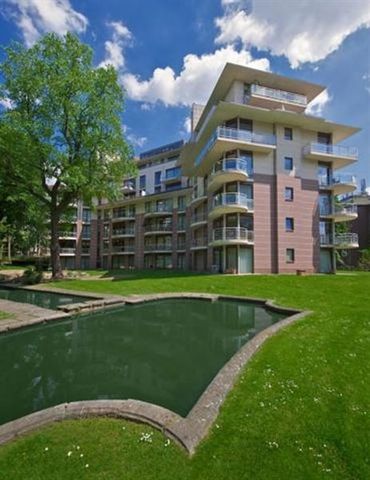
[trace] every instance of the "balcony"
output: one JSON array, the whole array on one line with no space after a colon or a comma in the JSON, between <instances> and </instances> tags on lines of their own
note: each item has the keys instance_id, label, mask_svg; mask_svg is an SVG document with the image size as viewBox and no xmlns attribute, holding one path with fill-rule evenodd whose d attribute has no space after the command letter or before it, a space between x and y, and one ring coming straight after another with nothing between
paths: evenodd
<instances>
[{"instance_id":1,"label":"balcony","mask_svg":"<svg viewBox=\"0 0 370 480\"><path fill-rule=\"evenodd\" d=\"M354 162L357 161L358 155L358 149L355 147L350 147L339 145L331 145L316 143L311 143L303 147L303 157L308 160L330 162L333 164L333 168L341 168Z\"/></svg>"},{"instance_id":2,"label":"balcony","mask_svg":"<svg viewBox=\"0 0 370 480\"><path fill-rule=\"evenodd\" d=\"M329 206L320 206L320 216L332 219L336 222L343 222L355 220L358 216L357 211L357 205L353 204L337 204L333 207Z\"/></svg>"},{"instance_id":3,"label":"balcony","mask_svg":"<svg viewBox=\"0 0 370 480\"><path fill-rule=\"evenodd\" d=\"M170 232L172 233L173 228L172 223L170 224L149 224L144 226L144 230L145 234L152 234L159 233Z\"/></svg>"},{"instance_id":4,"label":"balcony","mask_svg":"<svg viewBox=\"0 0 370 480\"><path fill-rule=\"evenodd\" d=\"M121 254L133 254L135 251L135 246L133 245L121 245L117 246L112 246L112 250L111 248L112 253Z\"/></svg>"},{"instance_id":5,"label":"balcony","mask_svg":"<svg viewBox=\"0 0 370 480\"><path fill-rule=\"evenodd\" d=\"M112 232L112 238L124 237L128 237L136 235L135 234L135 229L133 228L125 228L121 229L113 229Z\"/></svg>"},{"instance_id":6,"label":"balcony","mask_svg":"<svg viewBox=\"0 0 370 480\"><path fill-rule=\"evenodd\" d=\"M203 213L194 214L191 219L191 225L190 223L191 228L198 227L202 225L207 224L208 221L206 212L201 212Z\"/></svg>"},{"instance_id":7,"label":"balcony","mask_svg":"<svg viewBox=\"0 0 370 480\"><path fill-rule=\"evenodd\" d=\"M303 112L307 106L307 98L305 95L272 88L256 84L250 84L250 92L245 95L245 103L249 105L256 106L264 108L275 109L284 105L288 111Z\"/></svg>"},{"instance_id":8,"label":"balcony","mask_svg":"<svg viewBox=\"0 0 370 480\"><path fill-rule=\"evenodd\" d=\"M220 215L231 213L238 213L253 212L254 205L254 201L246 195L242 193L224 193L218 194L214 196L209 215L210 218L214 218Z\"/></svg>"},{"instance_id":9,"label":"balcony","mask_svg":"<svg viewBox=\"0 0 370 480\"><path fill-rule=\"evenodd\" d=\"M214 246L232 244L254 244L254 232L242 227L225 227L223 228L217 228L213 230L213 234L212 241L210 245Z\"/></svg>"},{"instance_id":10,"label":"balcony","mask_svg":"<svg viewBox=\"0 0 370 480\"><path fill-rule=\"evenodd\" d=\"M75 255L76 251L76 248L60 248L60 255Z\"/></svg>"},{"instance_id":11,"label":"balcony","mask_svg":"<svg viewBox=\"0 0 370 480\"><path fill-rule=\"evenodd\" d=\"M230 182L239 181L244 182L251 179L253 175L253 170L249 161L244 157L236 157L234 158L228 158L217 162L214 166L208 184L208 192L212 192L218 189L222 184Z\"/></svg>"},{"instance_id":12,"label":"balcony","mask_svg":"<svg viewBox=\"0 0 370 480\"><path fill-rule=\"evenodd\" d=\"M186 251L186 244L183 242L178 242L176 250L179 251Z\"/></svg>"},{"instance_id":13,"label":"balcony","mask_svg":"<svg viewBox=\"0 0 370 480\"><path fill-rule=\"evenodd\" d=\"M77 233L76 231L72 231L68 232L66 231L64 231L59 233L59 238L66 239L76 239L77 237Z\"/></svg>"},{"instance_id":14,"label":"balcony","mask_svg":"<svg viewBox=\"0 0 370 480\"><path fill-rule=\"evenodd\" d=\"M86 255L90 254L90 247L81 247L81 253L82 255Z\"/></svg>"},{"instance_id":15,"label":"balcony","mask_svg":"<svg viewBox=\"0 0 370 480\"><path fill-rule=\"evenodd\" d=\"M166 214L171 215L173 210L173 205L160 204L158 205L152 205L148 207L146 207L145 212L145 216L156 215L161 215Z\"/></svg>"},{"instance_id":16,"label":"balcony","mask_svg":"<svg viewBox=\"0 0 370 480\"><path fill-rule=\"evenodd\" d=\"M131 220L135 218L135 212L122 210L123 211L119 211L113 212L112 221L112 222L116 222L124 220Z\"/></svg>"},{"instance_id":17,"label":"balcony","mask_svg":"<svg viewBox=\"0 0 370 480\"><path fill-rule=\"evenodd\" d=\"M196 207L203 202L207 200L207 196L203 188L201 190L197 188L194 188L193 190L190 206L194 208Z\"/></svg>"},{"instance_id":18,"label":"balcony","mask_svg":"<svg viewBox=\"0 0 370 480\"><path fill-rule=\"evenodd\" d=\"M335 175L330 178L326 175L319 176L319 185L320 189L328 190L332 191L336 195L342 195L342 194L355 191L357 187L356 177L352 175L348 174L341 174L339 175Z\"/></svg>"},{"instance_id":19,"label":"balcony","mask_svg":"<svg viewBox=\"0 0 370 480\"><path fill-rule=\"evenodd\" d=\"M135 181L133 180L125 180L123 183L122 189L122 193L127 194L131 193L135 193L136 189Z\"/></svg>"},{"instance_id":20,"label":"balcony","mask_svg":"<svg viewBox=\"0 0 370 480\"><path fill-rule=\"evenodd\" d=\"M208 241L206 237L200 237L192 239L191 246L191 250L206 249L208 248Z\"/></svg>"},{"instance_id":21,"label":"balcony","mask_svg":"<svg viewBox=\"0 0 370 480\"><path fill-rule=\"evenodd\" d=\"M232 148L239 148L259 152L268 153L276 148L276 139L275 135L271 134L251 132L252 131L223 127L218 127L195 159L195 165L197 166L204 162L207 158L208 162L213 162L220 158L223 152Z\"/></svg>"},{"instance_id":22,"label":"balcony","mask_svg":"<svg viewBox=\"0 0 370 480\"><path fill-rule=\"evenodd\" d=\"M164 177L162 181L166 184L175 183L181 181L181 175L182 177L181 168L179 167L175 167L177 168L170 169L166 171Z\"/></svg>"},{"instance_id":23,"label":"balcony","mask_svg":"<svg viewBox=\"0 0 370 480\"><path fill-rule=\"evenodd\" d=\"M144 245L144 252L147 253L154 252L158 253L165 252L172 252L172 244L146 244L148 245Z\"/></svg>"},{"instance_id":24,"label":"balcony","mask_svg":"<svg viewBox=\"0 0 370 480\"><path fill-rule=\"evenodd\" d=\"M339 234L335 234L334 237L330 234L320 234L320 246L327 247L334 247L340 249L344 249L359 248L358 237L357 233L343 233Z\"/></svg>"}]
</instances>

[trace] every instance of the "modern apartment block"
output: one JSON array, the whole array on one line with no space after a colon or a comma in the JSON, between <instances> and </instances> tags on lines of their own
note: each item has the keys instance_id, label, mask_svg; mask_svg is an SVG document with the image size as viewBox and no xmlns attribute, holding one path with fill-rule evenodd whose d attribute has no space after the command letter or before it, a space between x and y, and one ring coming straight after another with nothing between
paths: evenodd
<instances>
[{"instance_id":1,"label":"modern apartment block","mask_svg":"<svg viewBox=\"0 0 370 480\"><path fill-rule=\"evenodd\" d=\"M231 273L291 273L301 269L307 272L333 272L335 268L335 249L358 248L357 234L339 233L336 224L357 218L356 205L337 202L337 196L354 191L356 186L353 176L336 174L338 170L357 161L357 149L339 144L359 130L353 127L334 123L307 113L308 106L325 88L319 85L227 63L206 105L194 105L192 111L192 131L190 140L185 144L178 142L143 153L137 160L138 178L124 179L122 187L122 200L114 204L100 204L91 228L90 255L83 254L88 245L81 240L75 256L76 265L109 268L172 268Z\"/></svg>"}]
</instances>

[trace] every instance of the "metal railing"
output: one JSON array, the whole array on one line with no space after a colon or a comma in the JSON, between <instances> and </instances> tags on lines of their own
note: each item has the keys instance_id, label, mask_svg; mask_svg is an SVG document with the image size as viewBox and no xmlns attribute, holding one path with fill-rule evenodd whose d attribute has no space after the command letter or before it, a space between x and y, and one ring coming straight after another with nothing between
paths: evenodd
<instances>
[{"instance_id":1,"label":"metal railing","mask_svg":"<svg viewBox=\"0 0 370 480\"><path fill-rule=\"evenodd\" d=\"M329 186L333 186L341 184L349 184L355 186L357 185L356 178L354 175L348 174L338 174L331 177L330 177L326 175L319 175L318 179L319 181L319 186L324 187Z\"/></svg>"},{"instance_id":2,"label":"metal railing","mask_svg":"<svg viewBox=\"0 0 370 480\"><path fill-rule=\"evenodd\" d=\"M182 175L181 168L182 167L179 167L172 170L169 170L165 172L164 181L169 180L180 179Z\"/></svg>"},{"instance_id":3,"label":"metal railing","mask_svg":"<svg viewBox=\"0 0 370 480\"><path fill-rule=\"evenodd\" d=\"M117 236L130 235L134 235L135 233L135 229L133 228L127 228L123 229L113 229L112 232L112 237Z\"/></svg>"},{"instance_id":4,"label":"metal railing","mask_svg":"<svg viewBox=\"0 0 370 480\"><path fill-rule=\"evenodd\" d=\"M151 232L158 231L162 232L163 231L168 232L172 232L173 227L171 222L171 224L149 224L144 226L144 231L147 232Z\"/></svg>"},{"instance_id":5,"label":"metal railing","mask_svg":"<svg viewBox=\"0 0 370 480\"><path fill-rule=\"evenodd\" d=\"M307 106L307 97L301 94L286 91L263 86L255 84L251 84L251 94L257 95L265 97L284 102L288 102L303 106Z\"/></svg>"},{"instance_id":6,"label":"metal railing","mask_svg":"<svg viewBox=\"0 0 370 480\"><path fill-rule=\"evenodd\" d=\"M172 245L170 244L159 244L155 245L149 244L145 245L144 246L144 251L150 251L148 252L155 251L172 251Z\"/></svg>"},{"instance_id":7,"label":"metal railing","mask_svg":"<svg viewBox=\"0 0 370 480\"><path fill-rule=\"evenodd\" d=\"M123 182L123 186L122 188L124 189L135 190L136 188L135 182L133 181L125 181Z\"/></svg>"},{"instance_id":8,"label":"metal railing","mask_svg":"<svg viewBox=\"0 0 370 480\"><path fill-rule=\"evenodd\" d=\"M186 244L182 242L181 242L177 244L177 250L186 250Z\"/></svg>"},{"instance_id":9,"label":"metal railing","mask_svg":"<svg viewBox=\"0 0 370 480\"><path fill-rule=\"evenodd\" d=\"M253 210L254 203L253 199L249 198L244 193L224 193L218 194L213 198L212 207L213 208L224 205L238 205L243 206L248 208L248 210Z\"/></svg>"},{"instance_id":10,"label":"metal railing","mask_svg":"<svg viewBox=\"0 0 370 480\"><path fill-rule=\"evenodd\" d=\"M206 247L208 246L208 242L207 237L200 237L198 238L193 238L191 243L192 245L192 247Z\"/></svg>"},{"instance_id":11,"label":"metal railing","mask_svg":"<svg viewBox=\"0 0 370 480\"><path fill-rule=\"evenodd\" d=\"M243 157L237 157L233 158L229 158L218 161L214 166L212 170L212 175L216 174L220 172L231 171L235 171L244 173L249 176L253 176L253 169L247 159Z\"/></svg>"},{"instance_id":12,"label":"metal railing","mask_svg":"<svg viewBox=\"0 0 370 480\"><path fill-rule=\"evenodd\" d=\"M254 232L247 229L243 227L220 227L222 228L217 228L213 230L213 241L230 241L237 240L246 241L252 243L254 240Z\"/></svg>"},{"instance_id":13,"label":"metal railing","mask_svg":"<svg viewBox=\"0 0 370 480\"><path fill-rule=\"evenodd\" d=\"M90 247L81 247L81 254L89 254L90 252Z\"/></svg>"},{"instance_id":14,"label":"metal railing","mask_svg":"<svg viewBox=\"0 0 370 480\"><path fill-rule=\"evenodd\" d=\"M352 215L357 214L357 205L353 204L337 204L332 207L329 205L321 205L320 208L320 214L321 216L342 214L347 215Z\"/></svg>"},{"instance_id":15,"label":"metal railing","mask_svg":"<svg viewBox=\"0 0 370 480\"><path fill-rule=\"evenodd\" d=\"M320 234L320 245L333 245L333 235L328 233L329 234Z\"/></svg>"},{"instance_id":16,"label":"metal railing","mask_svg":"<svg viewBox=\"0 0 370 480\"><path fill-rule=\"evenodd\" d=\"M173 206L171 205L162 204L160 205L152 205L148 207L145 208L145 212L146 214L151 213L172 213L173 209Z\"/></svg>"},{"instance_id":17,"label":"metal railing","mask_svg":"<svg viewBox=\"0 0 370 480\"><path fill-rule=\"evenodd\" d=\"M74 248L60 248L60 253L63 254L74 254L76 253L76 249Z\"/></svg>"},{"instance_id":18,"label":"metal railing","mask_svg":"<svg viewBox=\"0 0 370 480\"><path fill-rule=\"evenodd\" d=\"M314 153L332 155L336 157L344 157L348 158L357 159L358 155L358 149L355 147L349 147L341 145L336 145L316 143L311 143L303 147L303 154L305 155Z\"/></svg>"},{"instance_id":19,"label":"metal railing","mask_svg":"<svg viewBox=\"0 0 370 480\"><path fill-rule=\"evenodd\" d=\"M77 238L77 233L78 232L74 231L71 232L63 231L59 233L59 237L62 238L68 238L66 237L73 238Z\"/></svg>"},{"instance_id":20,"label":"metal railing","mask_svg":"<svg viewBox=\"0 0 370 480\"><path fill-rule=\"evenodd\" d=\"M124 245L122 246L113 246L112 248L112 252L115 253L123 253L127 252L130 253L135 252L135 246L128 245Z\"/></svg>"},{"instance_id":21,"label":"metal railing","mask_svg":"<svg viewBox=\"0 0 370 480\"><path fill-rule=\"evenodd\" d=\"M336 247L337 246L342 245L354 245L358 244L358 234L354 233L342 233L340 234L336 234L334 238Z\"/></svg>"},{"instance_id":22,"label":"metal railing","mask_svg":"<svg viewBox=\"0 0 370 480\"><path fill-rule=\"evenodd\" d=\"M193 224L202 222L206 222L207 220L207 216L206 212L201 212L203 213L194 214L191 219L191 224Z\"/></svg>"},{"instance_id":23,"label":"metal railing","mask_svg":"<svg viewBox=\"0 0 370 480\"><path fill-rule=\"evenodd\" d=\"M117 211L115 212L113 211L112 219L131 218L135 218L135 212L130 211L126 211L122 210L123 211Z\"/></svg>"},{"instance_id":24,"label":"metal railing","mask_svg":"<svg viewBox=\"0 0 370 480\"><path fill-rule=\"evenodd\" d=\"M245 130L225 127L218 127L213 133L207 142L198 155L195 160L195 166L199 165L208 152L213 146L217 139L228 139L250 143L269 145L273 146L276 145L276 136L272 134L257 133Z\"/></svg>"}]
</instances>

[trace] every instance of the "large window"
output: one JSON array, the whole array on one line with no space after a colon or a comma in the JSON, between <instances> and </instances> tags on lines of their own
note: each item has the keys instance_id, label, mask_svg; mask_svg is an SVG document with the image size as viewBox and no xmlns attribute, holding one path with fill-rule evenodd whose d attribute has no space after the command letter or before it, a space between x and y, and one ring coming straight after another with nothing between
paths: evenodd
<instances>
[{"instance_id":1,"label":"large window","mask_svg":"<svg viewBox=\"0 0 370 480\"><path fill-rule=\"evenodd\" d=\"M156 171L155 174L155 185L159 185L161 182L161 173L163 172L159 171Z\"/></svg>"},{"instance_id":2,"label":"large window","mask_svg":"<svg viewBox=\"0 0 370 480\"><path fill-rule=\"evenodd\" d=\"M141 189L145 189L146 185L146 177L145 175L141 175L139 178L139 188Z\"/></svg>"}]
</instances>

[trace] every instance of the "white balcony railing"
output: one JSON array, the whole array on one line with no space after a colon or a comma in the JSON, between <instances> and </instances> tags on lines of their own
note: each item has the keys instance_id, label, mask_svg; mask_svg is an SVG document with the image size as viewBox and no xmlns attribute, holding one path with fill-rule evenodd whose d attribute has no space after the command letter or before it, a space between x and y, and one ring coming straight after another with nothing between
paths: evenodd
<instances>
[{"instance_id":1,"label":"white balcony railing","mask_svg":"<svg viewBox=\"0 0 370 480\"><path fill-rule=\"evenodd\" d=\"M197 248L201 247L205 247L206 248L208 244L208 241L206 237L198 237L200 238L196 238L192 239L192 247Z\"/></svg>"},{"instance_id":2,"label":"white balcony railing","mask_svg":"<svg viewBox=\"0 0 370 480\"><path fill-rule=\"evenodd\" d=\"M272 88L259 85L255 84L251 84L251 94L261 96L278 101L283 102L287 102L292 103L303 106L307 106L307 97L303 95L299 94Z\"/></svg>"},{"instance_id":3,"label":"white balcony railing","mask_svg":"<svg viewBox=\"0 0 370 480\"><path fill-rule=\"evenodd\" d=\"M75 231L68 232L64 231L62 232L60 232L59 235L60 238L76 238L77 236L77 232Z\"/></svg>"},{"instance_id":4,"label":"white balcony railing","mask_svg":"<svg viewBox=\"0 0 370 480\"><path fill-rule=\"evenodd\" d=\"M199 223L208 221L207 220L207 215L204 211L203 213L194 214L192 217L191 222L191 224Z\"/></svg>"},{"instance_id":5,"label":"white balcony railing","mask_svg":"<svg viewBox=\"0 0 370 480\"><path fill-rule=\"evenodd\" d=\"M133 228L126 228L124 229L113 229L112 232L112 237L117 236L134 235L135 233L135 229Z\"/></svg>"},{"instance_id":6,"label":"white balcony railing","mask_svg":"<svg viewBox=\"0 0 370 480\"><path fill-rule=\"evenodd\" d=\"M358 149L355 147L349 147L341 145L330 145L318 143L311 143L303 147L303 151L304 155L315 154L320 154L331 155L335 157L341 157L348 158L357 159L358 155Z\"/></svg>"},{"instance_id":7,"label":"white balcony railing","mask_svg":"<svg viewBox=\"0 0 370 480\"><path fill-rule=\"evenodd\" d=\"M249 198L244 193L227 193L217 194L213 199L213 208L226 205L233 205L246 207L249 210L253 210L254 203L253 199Z\"/></svg>"},{"instance_id":8,"label":"white balcony railing","mask_svg":"<svg viewBox=\"0 0 370 480\"><path fill-rule=\"evenodd\" d=\"M74 254L76 253L76 249L74 248L60 248L60 254Z\"/></svg>"},{"instance_id":9,"label":"white balcony railing","mask_svg":"<svg viewBox=\"0 0 370 480\"><path fill-rule=\"evenodd\" d=\"M231 158L224 159L216 163L213 168L212 173L213 175L222 172L226 172L233 171L240 172L244 173L249 176L253 176L253 169L250 162L246 158L242 157L237 157Z\"/></svg>"},{"instance_id":10,"label":"white balcony railing","mask_svg":"<svg viewBox=\"0 0 370 480\"><path fill-rule=\"evenodd\" d=\"M144 227L145 232L153 232L158 231L163 232L161 231L168 232L172 232L173 227L172 224L149 224Z\"/></svg>"},{"instance_id":11,"label":"white balcony railing","mask_svg":"<svg viewBox=\"0 0 370 480\"><path fill-rule=\"evenodd\" d=\"M276 145L276 136L272 134L259 133L246 130L230 128L226 127L218 127L211 136L206 144L195 159L195 165L199 165L217 140L220 139L234 140L239 142L243 142L251 144L268 145L272 146Z\"/></svg>"},{"instance_id":12,"label":"white balcony railing","mask_svg":"<svg viewBox=\"0 0 370 480\"><path fill-rule=\"evenodd\" d=\"M328 187L343 184L347 184L355 186L357 185L356 178L354 175L348 174L339 174L331 177L331 178L326 175L320 175L318 179L319 179L319 185L322 187Z\"/></svg>"},{"instance_id":13,"label":"white balcony railing","mask_svg":"<svg viewBox=\"0 0 370 480\"><path fill-rule=\"evenodd\" d=\"M226 227L222 228L217 228L213 230L213 241L238 241L238 240L252 243L254 240L254 232L242 227Z\"/></svg>"},{"instance_id":14,"label":"white balcony railing","mask_svg":"<svg viewBox=\"0 0 370 480\"><path fill-rule=\"evenodd\" d=\"M151 205L146 207L145 212L146 214L151 213L172 213L173 209L172 205L161 204L159 205Z\"/></svg>"},{"instance_id":15,"label":"white balcony railing","mask_svg":"<svg viewBox=\"0 0 370 480\"><path fill-rule=\"evenodd\" d=\"M350 245L348 246L354 245L358 245L358 234L354 233L340 233L334 235L327 233L329 234L320 234L320 245L341 246Z\"/></svg>"},{"instance_id":16,"label":"white balcony railing","mask_svg":"<svg viewBox=\"0 0 370 480\"><path fill-rule=\"evenodd\" d=\"M332 207L329 205L321 205L320 208L320 215L322 216L335 215L352 215L357 214L357 205L353 204L337 204Z\"/></svg>"}]
</instances>

